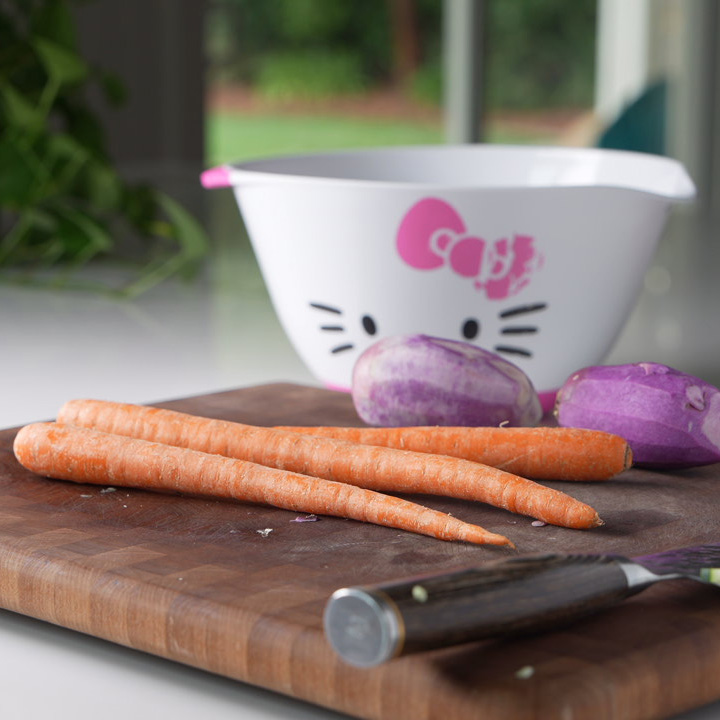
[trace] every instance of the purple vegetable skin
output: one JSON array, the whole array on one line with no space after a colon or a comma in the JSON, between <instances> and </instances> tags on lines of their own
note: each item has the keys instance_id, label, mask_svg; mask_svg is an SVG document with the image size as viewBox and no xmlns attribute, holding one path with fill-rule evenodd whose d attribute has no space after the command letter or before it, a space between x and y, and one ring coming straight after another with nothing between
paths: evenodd
<instances>
[{"instance_id":1,"label":"purple vegetable skin","mask_svg":"<svg viewBox=\"0 0 720 720\"><path fill-rule=\"evenodd\" d=\"M630 445L636 466L670 469L697 466L720 462L720 390L700 379L658 363L637 363L622 365L588 367L577 372L568 379L558 393L555 412L558 423L563 426L602 430L622 436Z\"/></svg>"},{"instance_id":2,"label":"purple vegetable skin","mask_svg":"<svg viewBox=\"0 0 720 720\"><path fill-rule=\"evenodd\" d=\"M522 370L495 354L468 343L417 334L389 337L374 344L358 358L353 371L352 395L357 412L367 424L379 426L443 425L448 426L497 426L504 423L513 426L534 426L543 417L540 401L531 382Z\"/></svg>"}]
</instances>

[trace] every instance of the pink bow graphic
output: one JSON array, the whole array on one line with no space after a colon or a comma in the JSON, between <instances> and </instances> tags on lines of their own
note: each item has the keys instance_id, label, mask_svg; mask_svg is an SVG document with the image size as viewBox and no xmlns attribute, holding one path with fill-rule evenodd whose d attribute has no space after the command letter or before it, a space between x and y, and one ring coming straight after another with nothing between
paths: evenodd
<instances>
[{"instance_id":1,"label":"pink bow graphic","mask_svg":"<svg viewBox=\"0 0 720 720\"><path fill-rule=\"evenodd\" d=\"M464 221L454 208L444 201L436 198L426 198L412 206L401 222L397 235L397 249L402 259L413 268L427 270L441 267L447 263L454 272L465 278L475 278L474 285L478 290L484 290L489 299L503 299L517 293L529 283L532 275L542 265L542 258L534 246L534 238L526 235L514 235L513 239L501 238L491 242L467 233Z\"/></svg>"}]
</instances>

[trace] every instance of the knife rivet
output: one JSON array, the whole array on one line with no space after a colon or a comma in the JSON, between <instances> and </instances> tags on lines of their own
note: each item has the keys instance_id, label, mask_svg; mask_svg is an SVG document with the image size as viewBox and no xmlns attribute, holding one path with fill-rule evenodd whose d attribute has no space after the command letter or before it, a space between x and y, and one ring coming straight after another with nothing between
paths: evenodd
<instances>
[{"instance_id":1,"label":"knife rivet","mask_svg":"<svg viewBox=\"0 0 720 720\"><path fill-rule=\"evenodd\" d=\"M428 596L428 592L423 586L419 585L413 585L411 593L413 598L416 602L423 603L427 602Z\"/></svg>"},{"instance_id":2,"label":"knife rivet","mask_svg":"<svg viewBox=\"0 0 720 720\"><path fill-rule=\"evenodd\" d=\"M515 677L522 680L529 679L534 675L535 671L534 666L526 665L516 671Z\"/></svg>"}]
</instances>

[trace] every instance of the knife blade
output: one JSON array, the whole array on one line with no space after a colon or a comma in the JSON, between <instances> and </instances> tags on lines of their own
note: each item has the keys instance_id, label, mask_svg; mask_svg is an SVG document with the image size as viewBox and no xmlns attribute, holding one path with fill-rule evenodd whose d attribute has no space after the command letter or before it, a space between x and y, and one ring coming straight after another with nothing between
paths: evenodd
<instances>
[{"instance_id":1,"label":"knife blade","mask_svg":"<svg viewBox=\"0 0 720 720\"><path fill-rule=\"evenodd\" d=\"M542 631L573 621L610 607L658 582L685 578L720 587L720 542L630 558L614 555L570 554L551 553L516 557L477 567L467 567L448 572L412 577L371 586L342 587L333 593L325 607L323 621L326 638L337 654L347 663L360 667L372 667L405 654L495 637Z\"/></svg>"}]
</instances>

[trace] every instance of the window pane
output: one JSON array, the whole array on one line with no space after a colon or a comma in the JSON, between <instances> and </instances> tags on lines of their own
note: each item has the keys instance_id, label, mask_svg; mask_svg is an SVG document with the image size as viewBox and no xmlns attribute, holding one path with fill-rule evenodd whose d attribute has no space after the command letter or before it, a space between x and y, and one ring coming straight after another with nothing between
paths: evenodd
<instances>
[{"instance_id":1,"label":"window pane","mask_svg":"<svg viewBox=\"0 0 720 720\"><path fill-rule=\"evenodd\" d=\"M685 163L700 192L698 204L674 212L646 279L640 301L610 361L654 359L717 380L712 358L720 352L717 287L720 143L718 139L717 37L720 27L720 8L708 0L483 0L482 25L474 41L482 45L481 71L475 87L482 141L497 143L603 147L671 155ZM446 141L448 107L442 107L450 84L459 78L447 75L447 55L461 39L444 28L449 0L364 0L360 3L324 0L214 0L208 12L207 166L262 156L342 148L439 143ZM230 208L213 233L236 248L239 222L235 208ZM217 195L210 202L232 202Z\"/></svg>"},{"instance_id":2,"label":"window pane","mask_svg":"<svg viewBox=\"0 0 720 720\"><path fill-rule=\"evenodd\" d=\"M209 164L277 154L340 148L441 142L440 73L441 2L367 0L359 4L334 0L218 0L209 8L207 45L209 57L208 130L207 143Z\"/></svg>"}]
</instances>

